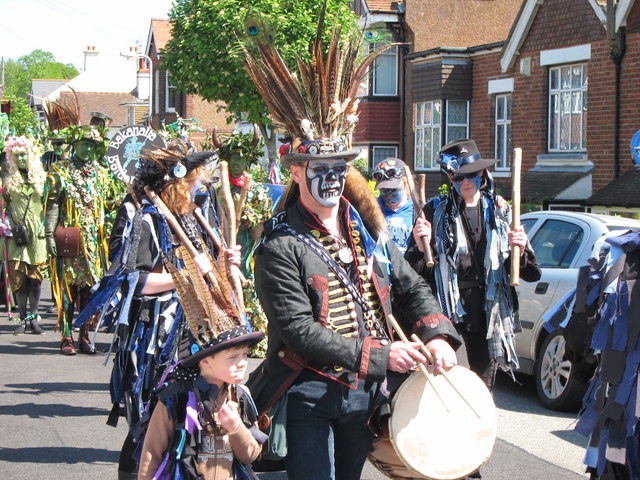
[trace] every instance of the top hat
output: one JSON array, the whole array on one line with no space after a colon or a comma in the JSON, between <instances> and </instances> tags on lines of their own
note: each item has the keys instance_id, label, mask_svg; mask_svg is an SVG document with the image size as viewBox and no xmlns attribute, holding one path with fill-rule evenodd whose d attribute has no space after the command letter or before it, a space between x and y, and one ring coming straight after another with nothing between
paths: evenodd
<instances>
[{"instance_id":1,"label":"top hat","mask_svg":"<svg viewBox=\"0 0 640 480\"><path fill-rule=\"evenodd\" d=\"M464 139L452 142L444 146L440 151L438 161L442 171L449 174L464 173L470 173L482 170L494 165L497 161L496 159L483 159L474 140L470 139Z\"/></svg>"},{"instance_id":2,"label":"top hat","mask_svg":"<svg viewBox=\"0 0 640 480\"><path fill-rule=\"evenodd\" d=\"M136 184L143 186L148 186L154 191L159 192L163 190L167 183L177 180L184 177L196 168L206 163L209 159L217 158L216 153L211 151L197 152L185 145L181 148L160 149L143 151L141 158L141 164L135 174Z\"/></svg>"},{"instance_id":3,"label":"top hat","mask_svg":"<svg viewBox=\"0 0 640 480\"><path fill-rule=\"evenodd\" d=\"M216 336L212 336L208 341L204 342L194 336L192 330L187 330L180 346L180 351L179 356L181 365L186 368L191 367L204 358L224 350L244 345L252 346L257 344L265 337L264 333L257 331L251 331L247 325L239 325L224 331Z\"/></svg>"},{"instance_id":4,"label":"top hat","mask_svg":"<svg viewBox=\"0 0 640 480\"><path fill-rule=\"evenodd\" d=\"M379 189L383 188L388 189L395 189L401 187L403 184L403 178L405 175L404 169L406 164L401 160L397 158L387 158L378 164L373 171L373 178L376 182L375 188Z\"/></svg>"}]
</instances>

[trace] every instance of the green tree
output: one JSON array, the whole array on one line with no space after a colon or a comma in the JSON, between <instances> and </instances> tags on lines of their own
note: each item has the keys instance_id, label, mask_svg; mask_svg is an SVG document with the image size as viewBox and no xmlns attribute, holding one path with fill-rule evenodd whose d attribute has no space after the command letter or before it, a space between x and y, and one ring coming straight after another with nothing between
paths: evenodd
<instances>
[{"instance_id":1,"label":"green tree","mask_svg":"<svg viewBox=\"0 0 640 480\"><path fill-rule=\"evenodd\" d=\"M309 48L316 33L317 22L322 2L318 0L253 0L249 2L234 0L175 0L169 15L172 27L172 36L164 51L164 65L169 71L178 88L187 93L196 94L209 101L222 101L236 117L259 125L266 142L270 158L275 158L275 137L266 127L270 124L267 108L245 70L238 39L244 39L244 19L248 12L267 19L271 27L275 44L290 68L295 68L295 52L306 59L310 57ZM335 17L344 28L355 27L357 16L351 11L348 0L327 0L327 34Z\"/></svg>"},{"instance_id":2,"label":"green tree","mask_svg":"<svg viewBox=\"0 0 640 480\"><path fill-rule=\"evenodd\" d=\"M11 112L9 116L9 131L10 135L29 135L37 137L40 135L41 123L38 119L35 113L30 107L27 100L23 97L7 96L7 99L12 102Z\"/></svg>"},{"instance_id":3,"label":"green tree","mask_svg":"<svg viewBox=\"0 0 640 480\"><path fill-rule=\"evenodd\" d=\"M32 79L71 79L78 75L78 71L73 65L56 62L52 53L36 49L29 54L22 56L18 60L8 59L5 65L5 81L6 87L5 92L5 96L20 97L28 99L30 92Z\"/></svg>"}]
</instances>

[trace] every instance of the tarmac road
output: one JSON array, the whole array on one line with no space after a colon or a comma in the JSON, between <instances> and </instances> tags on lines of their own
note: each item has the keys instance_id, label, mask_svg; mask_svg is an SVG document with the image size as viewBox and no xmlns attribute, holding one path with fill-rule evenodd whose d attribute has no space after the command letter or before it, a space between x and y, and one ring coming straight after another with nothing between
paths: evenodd
<instances>
[{"instance_id":1,"label":"tarmac road","mask_svg":"<svg viewBox=\"0 0 640 480\"><path fill-rule=\"evenodd\" d=\"M65 356L59 354L60 333L53 332L54 314L43 315L44 335L11 335L16 325L8 319L6 312L2 310L0 319L0 480L42 479L47 480L116 479L118 453L126 432L126 421L122 418L116 429L105 424L110 407L108 386L112 356L103 367L111 334L97 333L96 345L101 354ZM494 395L498 406L498 437L492 456L482 469L485 480L528 480L542 478L546 480L576 480L585 478L581 464L585 440L571 430L576 415L551 412L537 405L530 381L518 386L503 376ZM386 478L368 463L361 478L369 480L381 480ZM263 480L286 480L284 473L260 474ZM44 288L42 310L51 305L48 288Z\"/></svg>"}]
</instances>

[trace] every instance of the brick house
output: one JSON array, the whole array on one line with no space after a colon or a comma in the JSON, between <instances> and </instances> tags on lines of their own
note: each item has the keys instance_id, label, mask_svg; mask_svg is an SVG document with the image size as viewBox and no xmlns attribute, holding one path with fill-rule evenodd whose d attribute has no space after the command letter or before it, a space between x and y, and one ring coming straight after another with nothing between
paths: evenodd
<instances>
[{"instance_id":1,"label":"brick house","mask_svg":"<svg viewBox=\"0 0 640 480\"><path fill-rule=\"evenodd\" d=\"M218 111L218 107L225 104L218 102L209 102L196 95L187 94L177 91L174 85L172 85L170 72L163 67L162 60L162 51L171 37L171 27L168 19L151 19L149 33L144 53L152 60L153 68L152 86L153 90L152 101L152 124L155 129L159 129L163 123L171 125L179 116L184 119L194 118L198 120L201 128L209 132L216 126L220 132L230 133L235 126L227 124L226 119L229 114L226 110ZM204 132L192 134L191 138L196 144L204 138ZM144 62L140 66L144 68Z\"/></svg>"},{"instance_id":2,"label":"brick house","mask_svg":"<svg viewBox=\"0 0 640 480\"><path fill-rule=\"evenodd\" d=\"M407 47L395 46L382 54L377 58L361 91L359 120L354 133L354 146L361 149L361 157L366 154L370 167L387 157L396 157L400 155L403 132L402 111L404 100L404 57ZM395 42L406 42L403 20L404 6L402 1L376 0L360 0L353 3L353 11L362 18L362 24L369 25L380 22L385 23Z\"/></svg>"},{"instance_id":3,"label":"brick house","mask_svg":"<svg viewBox=\"0 0 640 480\"><path fill-rule=\"evenodd\" d=\"M437 162L437 154L441 146L454 140L471 137L475 139L483 156L500 159L494 175L500 183L509 177L509 139L506 121L502 121L499 141L495 141L495 107L493 95L501 92L509 82L507 75L502 75L499 68L500 55L513 21L517 16L521 0L496 0L491 2L472 0L434 0L427 2L416 0L406 0L405 26L411 51L405 56L406 88L404 111L404 158L416 171L427 175L427 196L433 196L445 181L441 176ZM506 113L509 108L508 99L500 97L500 111ZM488 87L489 78L494 81Z\"/></svg>"},{"instance_id":4,"label":"brick house","mask_svg":"<svg viewBox=\"0 0 640 480\"><path fill-rule=\"evenodd\" d=\"M640 94L637 87L640 70L640 3L633 0L619 0L607 23L607 2L598 0L559 0L544 2L525 0L502 51L499 70L494 78L507 77L511 83L512 111L511 137L513 145L523 148L523 197L548 207L630 215L640 213L640 198L637 194L640 173L630 162L629 141L639 127Z\"/></svg>"}]
</instances>

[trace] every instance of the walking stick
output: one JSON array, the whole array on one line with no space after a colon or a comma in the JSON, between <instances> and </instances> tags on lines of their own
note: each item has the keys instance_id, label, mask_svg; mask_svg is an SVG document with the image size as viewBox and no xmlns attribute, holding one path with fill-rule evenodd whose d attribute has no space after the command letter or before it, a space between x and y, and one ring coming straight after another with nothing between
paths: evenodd
<instances>
[{"instance_id":1,"label":"walking stick","mask_svg":"<svg viewBox=\"0 0 640 480\"><path fill-rule=\"evenodd\" d=\"M222 209L225 213L226 217L224 228L227 246L232 249L236 246L236 238L238 226L237 218L230 187L228 165L226 161L219 162L220 176L220 190ZM229 269L230 278L229 279L238 295L238 300L244 312L244 303L242 287L242 283L239 276L240 272L237 266L231 265Z\"/></svg>"},{"instance_id":2,"label":"walking stick","mask_svg":"<svg viewBox=\"0 0 640 480\"><path fill-rule=\"evenodd\" d=\"M514 157L512 165L512 231L520 226L520 214L521 172L522 148L514 148ZM519 286L520 280L520 246L513 245L511 253L511 259L510 286Z\"/></svg>"},{"instance_id":3,"label":"walking stick","mask_svg":"<svg viewBox=\"0 0 640 480\"><path fill-rule=\"evenodd\" d=\"M406 187L412 199L414 207L415 215L420 218L425 219L424 213L422 208L423 206L414 189L413 178L409 167L405 165L404 169L405 173L404 179ZM426 265L430 268L434 266L434 261L429 240L425 237L421 237L423 245L423 251L425 258Z\"/></svg>"}]
</instances>

